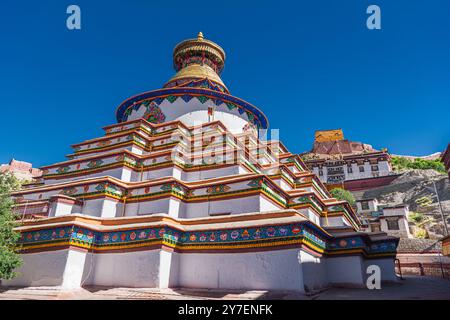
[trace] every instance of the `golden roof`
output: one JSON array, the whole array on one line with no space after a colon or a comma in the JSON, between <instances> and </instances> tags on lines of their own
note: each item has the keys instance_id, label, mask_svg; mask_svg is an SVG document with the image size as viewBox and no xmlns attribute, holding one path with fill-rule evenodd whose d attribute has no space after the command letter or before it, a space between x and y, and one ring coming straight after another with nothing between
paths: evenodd
<instances>
[{"instance_id":1,"label":"golden roof","mask_svg":"<svg viewBox=\"0 0 450 320\"><path fill-rule=\"evenodd\" d=\"M189 39L181 42L174 47L173 57L173 61L175 69L177 72L167 83L182 79L191 79L193 78L202 79L206 78L217 83L218 83L226 88L219 75L223 68L226 56L224 50L217 44L209 40L205 39L202 32L199 33L196 39ZM208 60L208 63L203 63L206 56Z\"/></svg>"},{"instance_id":2,"label":"golden roof","mask_svg":"<svg viewBox=\"0 0 450 320\"><path fill-rule=\"evenodd\" d=\"M185 52L190 51L203 51L211 53L215 55L224 63L226 58L225 51L217 44L209 40L205 39L202 32L199 33L196 39L188 39L181 42L175 46L173 54L174 58L178 55Z\"/></svg>"},{"instance_id":3,"label":"golden roof","mask_svg":"<svg viewBox=\"0 0 450 320\"><path fill-rule=\"evenodd\" d=\"M334 130L319 130L315 132L315 142L320 142L333 141L344 140L344 137L342 129L336 129Z\"/></svg>"},{"instance_id":4,"label":"golden roof","mask_svg":"<svg viewBox=\"0 0 450 320\"><path fill-rule=\"evenodd\" d=\"M217 73L208 66L206 65L192 64L182 69L173 76L169 81L170 82L184 78L200 78L202 79L207 78L220 84L225 87L226 87L221 79Z\"/></svg>"}]
</instances>

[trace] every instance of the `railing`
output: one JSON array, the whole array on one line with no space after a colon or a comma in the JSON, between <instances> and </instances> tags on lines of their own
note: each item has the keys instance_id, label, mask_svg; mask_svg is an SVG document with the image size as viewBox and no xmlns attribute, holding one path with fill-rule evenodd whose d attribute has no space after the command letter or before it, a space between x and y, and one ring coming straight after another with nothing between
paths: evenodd
<instances>
[{"instance_id":1,"label":"railing","mask_svg":"<svg viewBox=\"0 0 450 320\"><path fill-rule=\"evenodd\" d=\"M23 220L24 219L49 216L48 215L49 208L49 204L47 201L40 202L20 203L21 204L15 206L14 208L14 212Z\"/></svg>"},{"instance_id":2,"label":"railing","mask_svg":"<svg viewBox=\"0 0 450 320\"><path fill-rule=\"evenodd\" d=\"M450 263L423 263L419 262L415 263L401 263L397 258L395 266L396 273L400 274L400 276L405 275L413 275L428 276L432 276L446 278L450 278Z\"/></svg>"}]
</instances>

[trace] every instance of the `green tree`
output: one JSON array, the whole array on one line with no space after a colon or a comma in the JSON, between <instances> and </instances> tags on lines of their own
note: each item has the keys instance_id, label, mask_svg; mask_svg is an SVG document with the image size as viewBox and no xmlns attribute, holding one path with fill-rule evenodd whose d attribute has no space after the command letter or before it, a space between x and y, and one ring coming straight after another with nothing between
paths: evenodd
<instances>
[{"instance_id":1,"label":"green tree","mask_svg":"<svg viewBox=\"0 0 450 320\"><path fill-rule=\"evenodd\" d=\"M409 217L408 215L408 220L414 223L415 227L414 237L416 238L420 238L424 239L429 237L427 229L427 227L432 226L430 225L434 223L434 219L430 217L426 217L423 213L415 212L410 212Z\"/></svg>"},{"instance_id":2,"label":"green tree","mask_svg":"<svg viewBox=\"0 0 450 320\"><path fill-rule=\"evenodd\" d=\"M14 231L14 227L19 226L12 208L13 202L10 196L11 192L20 189L20 182L10 173L0 173L0 279L13 279L17 274L13 271L22 264L22 260L17 252L18 248L17 242L20 237L20 233Z\"/></svg>"},{"instance_id":3,"label":"green tree","mask_svg":"<svg viewBox=\"0 0 450 320\"><path fill-rule=\"evenodd\" d=\"M413 161L407 158L394 156L392 158L392 164L395 171L398 171L406 169L418 169L422 170L429 169L433 169L441 173L446 173L445 167L443 163L438 159L431 160L427 160L419 158L415 158Z\"/></svg>"},{"instance_id":4,"label":"green tree","mask_svg":"<svg viewBox=\"0 0 450 320\"><path fill-rule=\"evenodd\" d=\"M354 197L352 193L351 192L341 188L335 188L330 191L330 192L333 197L337 199L342 201L346 201L352 206L354 206L356 202Z\"/></svg>"}]
</instances>

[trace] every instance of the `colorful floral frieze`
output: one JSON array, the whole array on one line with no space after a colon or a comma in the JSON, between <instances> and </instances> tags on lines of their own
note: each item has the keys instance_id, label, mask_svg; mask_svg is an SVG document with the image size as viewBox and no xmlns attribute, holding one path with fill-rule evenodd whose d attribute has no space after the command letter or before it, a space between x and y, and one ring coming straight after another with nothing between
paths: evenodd
<instances>
[{"instance_id":1,"label":"colorful floral frieze","mask_svg":"<svg viewBox=\"0 0 450 320\"><path fill-rule=\"evenodd\" d=\"M67 187L69 188L65 188L60 191L60 194L68 196L72 196L76 194L77 194L78 190L76 187Z\"/></svg>"},{"instance_id":2,"label":"colorful floral frieze","mask_svg":"<svg viewBox=\"0 0 450 320\"><path fill-rule=\"evenodd\" d=\"M231 188L230 186L226 185L215 185L217 186L212 186L207 188L206 191L207 194L217 194L226 192L230 190Z\"/></svg>"},{"instance_id":3,"label":"colorful floral frieze","mask_svg":"<svg viewBox=\"0 0 450 320\"><path fill-rule=\"evenodd\" d=\"M100 159L96 159L98 160L93 160L88 162L86 166L89 168L96 168L100 166L104 163L104 161Z\"/></svg>"},{"instance_id":4,"label":"colorful floral frieze","mask_svg":"<svg viewBox=\"0 0 450 320\"><path fill-rule=\"evenodd\" d=\"M140 166L140 161L133 157L131 157L126 155L123 157L123 161L133 166Z\"/></svg>"},{"instance_id":5,"label":"colorful floral frieze","mask_svg":"<svg viewBox=\"0 0 450 320\"><path fill-rule=\"evenodd\" d=\"M93 245L98 248L113 248L118 244L121 248L132 247L136 244L145 243L151 244L155 241L160 241L169 245L182 247L212 248L216 245L238 246L243 244L249 247L256 247L278 241L281 245L287 241L298 239L318 252L331 251L341 251L357 249L361 249L370 254L390 254L395 253L398 240L387 240L367 245L361 236L356 236L345 238L331 238L305 223L291 223L291 224L267 226L258 226L242 228L211 230L189 231L184 232L175 228L164 226L100 232L77 226L67 226L22 232L20 240L23 249L27 249L27 246L39 245L43 243L50 243L54 241L69 241L70 244L88 246Z\"/></svg>"},{"instance_id":6,"label":"colorful floral frieze","mask_svg":"<svg viewBox=\"0 0 450 320\"><path fill-rule=\"evenodd\" d=\"M335 205L328 208L329 213L330 212L338 212L345 211L345 209L343 205Z\"/></svg>"},{"instance_id":7,"label":"colorful floral frieze","mask_svg":"<svg viewBox=\"0 0 450 320\"><path fill-rule=\"evenodd\" d=\"M297 197L297 202L302 203L311 203L310 198L309 196L302 196L298 198Z\"/></svg>"},{"instance_id":8,"label":"colorful floral frieze","mask_svg":"<svg viewBox=\"0 0 450 320\"><path fill-rule=\"evenodd\" d=\"M247 185L254 188L262 187L263 183L263 178L257 178L252 180L247 184Z\"/></svg>"},{"instance_id":9,"label":"colorful floral frieze","mask_svg":"<svg viewBox=\"0 0 450 320\"><path fill-rule=\"evenodd\" d=\"M174 182L169 182L171 183L166 183L160 186L160 190L165 191L173 191L171 190L178 191L184 191L184 187L182 186L178 183Z\"/></svg>"},{"instance_id":10,"label":"colorful floral frieze","mask_svg":"<svg viewBox=\"0 0 450 320\"><path fill-rule=\"evenodd\" d=\"M288 157L286 158L281 160L280 162L283 163L293 163L295 161L295 157L291 156L292 157Z\"/></svg>"},{"instance_id":11,"label":"colorful floral frieze","mask_svg":"<svg viewBox=\"0 0 450 320\"><path fill-rule=\"evenodd\" d=\"M324 248L326 245L326 241L319 237L315 234L311 232L309 232L306 228L304 231L303 229L303 234L307 240L311 242L320 247ZM300 230L294 230L293 229L294 234L295 232L300 232Z\"/></svg>"},{"instance_id":12,"label":"colorful floral frieze","mask_svg":"<svg viewBox=\"0 0 450 320\"><path fill-rule=\"evenodd\" d=\"M365 244L361 238L362 237L351 237L353 238L348 238L336 239L332 242L329 244L329 248L337 250L338 249L346 249L361 248L365 247Z\"/></svg>"},{"instance_id":13,"label":"colorful floral frieze","mask_svg":"<svg viewBox=\"0 0 450 320\"><path fill-rule=\"evenodd\" d=\"M397 239L387 242L379 242L371 244L368 250L370 254L376 254L390 252L396 252L396 251L398 244L398 239Z\"/></svg>"},{"instance_id":14,"label":"colorful floral frieze","mask_svg":"<svg viewBox=\"0 0 450 320\"><path fill-rule=\"evenodd\" d=\"M207 231L200 231L184 232L174 228L168 227L163 227L143 228L130 230L106 232L93 231L86 228L76 227L72 228L68 227L26 232L22 233L21 240L22 244L38 243L44 241L58 239L75 239L79 241L94 243L97 245L114 244L159 239L166 239L181 245L209 243L233 243L257 240L266 240L290 237L299 237L303 235L304 227L302 224L288 224L290 225L267 226ZM318 238L312 232L308 232L308 237ZM314 240L316 242L320 244L320 241Z\"/></svg>"},{"instance_id":15,"label":"colorful floral frieze","mask_svg":"<svg viewBox=\"0 0 450 320\"><path fill-rule=\"evenodd\" d=\"M103 141L99 141L96 145L98 147L103 147L111 144L111 140L101 140Z\"/></svg>"},{"instance_id":16,"label":"colorful floral frieze","mask_svg":"<svg viewBox=\"0 0 450 320\"><path fill-rule=\"evenodd\" d=\"M306 183L310 183L312 181L312 177L310 176L306 177L298 178L296 181L296 183L302 184Z\"/></svg>"},{"instance_id":17,"label":"colorful floral frieze","mask_svg":"<svg viewBox=\"0 0 450 320\"><path fill-rule=\"evenodd\" d=\"M61 167L60 167L55 171L60 174L68 172L70 170L70 166L63 166Z\"/></svg>"},{"instance_id":18,"label":"colorful floral frieze","mask_svg":"<svg viewBox=\"0 0 450 320\"><path fill-rule=\"evenodd\" d=\"M302 196L296 199L295 202L298 203L302 204L306 204L306 203L311 205L316 209L320 211L324 210L323 209L323 207L318 200L315 195L308 195L306 196Z\"/></svg>"},{"instance_id":19,"label":"colorful floral frieze","mask_svg":"<svg viewBox=\"0 0 450 320\"><path fill-rule=\"evenodd\" d=\"M96 190L100 192L103 192L119 196L122 195L123 191L113 184L111 184L107 182L102 182L95 187L95 191Z\"/></svg>"},{"instance_id":20,"label":"colorful floral frieze","mask_svg":"<svg viewBox=\"0 0 450 320\"><path fill-rule=\"evenodd\" d=\"M46 241L59 240L68 239L71 237L72 227L60 227L60 228L41 230L29 232L23 232L20 237L19 242L24 245L35 242L42 242Z\"/></svg>"}]
</instances>

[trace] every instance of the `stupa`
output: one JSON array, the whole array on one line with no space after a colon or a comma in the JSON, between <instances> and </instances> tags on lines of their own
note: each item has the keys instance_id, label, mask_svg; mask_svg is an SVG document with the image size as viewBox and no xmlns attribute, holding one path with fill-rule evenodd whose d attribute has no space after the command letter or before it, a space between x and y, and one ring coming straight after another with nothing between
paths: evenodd
<instances>
[{"instance_id":1,"label":"stupa","mask_svg":"<svg viewBox=\"0 0 450 320\"><path fill-rule=\"evenodd\" d=\"M299 156L289 152L281 142L263 139L264 130L268 130L268 119L257 107L231 94L220 77L226 58L224 50L217 44L204 38L201 32L197 38L183 41L174 48L173 61L176 74L160 89L135 95L121 103L116 110L117 123L105 127L104 136L73 145L74 152L68 155L68 160L43 167L43 176L14 194L16 210L22 217L20 244L24 263L17 278L2 285L79 287L88 285L161 288L174 287L236 289L289 290L304 292L335 284L365 286L368 265L378 265L381 270L381 280L395 280L394 261L398 239L382 233L365 233L360 230L361 223L349 203L333 199L318 177L310 171Z\"/></svg>"}]
</instances>

